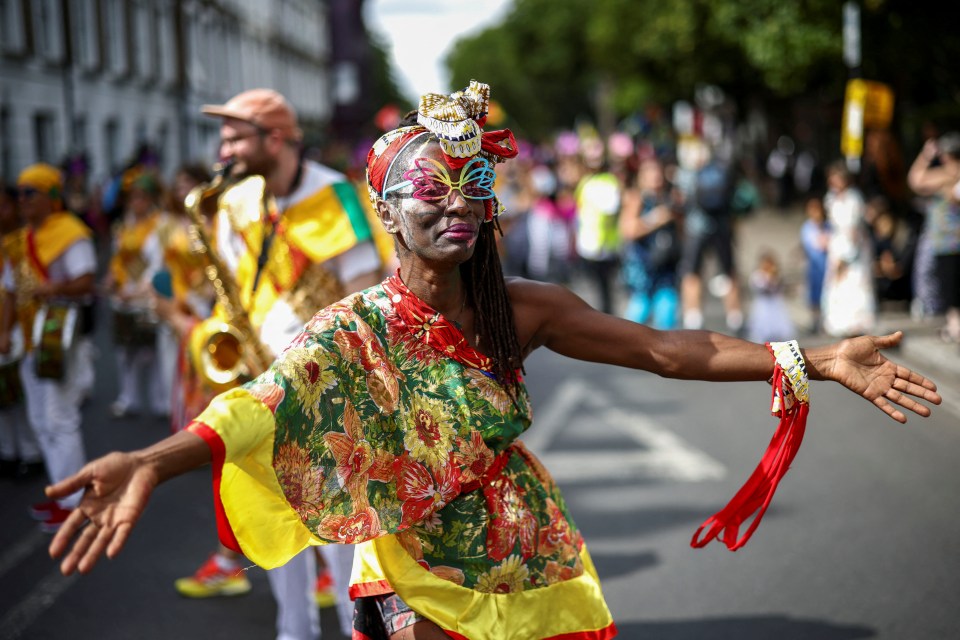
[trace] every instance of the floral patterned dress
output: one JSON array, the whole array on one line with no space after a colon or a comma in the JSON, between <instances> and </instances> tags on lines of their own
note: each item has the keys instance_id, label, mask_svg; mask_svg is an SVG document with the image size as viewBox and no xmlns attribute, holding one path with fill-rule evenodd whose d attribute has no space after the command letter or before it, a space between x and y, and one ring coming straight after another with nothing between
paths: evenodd
<instances>
[{"instance_id":1,"label":"floral patterned dress","mask_svg":"<svg viewBox=\"0 0 960 640\"><path fill-rule=\"evenodd\" d=\"M214 483L221 540L266 569L282 564L309 545L335 543L358 544L350 590L353 597L395 592L413 609L456 638L579 638L600 640L617 635L589 555L550 474L518 439L531 422L530 401L522 384L516 399L492 376L490 359L469 346L460 329L411 293L396 275L377 286L350 296L318 313L268 371L243 387L220 395L188 428L208 442L214 457Z\"/></svg>"}]
</instances>

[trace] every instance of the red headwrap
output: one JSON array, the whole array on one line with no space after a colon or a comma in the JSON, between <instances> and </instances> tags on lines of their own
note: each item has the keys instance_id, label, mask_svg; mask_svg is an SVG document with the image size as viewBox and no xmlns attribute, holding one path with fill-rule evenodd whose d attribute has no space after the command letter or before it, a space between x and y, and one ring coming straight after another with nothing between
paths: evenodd
<instances>
[{"instance_id":1,"label":"red headwrap","mask_svg":"<svg viewBox=\"0 0 960 640\"><path fill-rule=\"evenodd\" d=\"M368 190L373 203L382 196L387 174L392 163L402 150L419 134L429 132L439 141L445 160L452 169L460 168L478 154L494 164L517 155L518 147L512 132L508 129L484 132L482 128L486 121L489 98L489 86L472 80L467 89L448 96L437 94L427 94L421 97L418 113L418 125L397 129L382 136L373 146L368 154L367 163ZM502 206L497 201L488 203L493 206L489 216L498 215L502 210Z\"/></svg>"}]
</instances>

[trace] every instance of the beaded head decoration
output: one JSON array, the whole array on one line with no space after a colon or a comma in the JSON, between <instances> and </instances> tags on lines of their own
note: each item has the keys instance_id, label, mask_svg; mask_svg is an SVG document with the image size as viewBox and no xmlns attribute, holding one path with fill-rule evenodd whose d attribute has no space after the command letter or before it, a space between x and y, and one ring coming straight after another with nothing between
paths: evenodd
<instances>
[{"instance_id":1,"label":"beaded head decoration","mask_svg":"<svg viewBox=\"0 0 960 640\"><path fill-rule=\"evenodd\" d=\"M385 134L376 141L368 154L367 163L368 192L373 203L384 197L387 178L396 159L407 146L422 136L430 136L438 141L447 166L454 169L462 168L476 158L486 160L490 166L516 156L518 152L515 138L508 129L486 132L482 130L487 118L490 90L488 85L472 80L467 88L449 95L427 94L421 97L417 117L417 125L399 128ZM486 208L486 220L489 221L503 212L503 206L491 190L483 200Z\"/></svg>"}]
</instances>

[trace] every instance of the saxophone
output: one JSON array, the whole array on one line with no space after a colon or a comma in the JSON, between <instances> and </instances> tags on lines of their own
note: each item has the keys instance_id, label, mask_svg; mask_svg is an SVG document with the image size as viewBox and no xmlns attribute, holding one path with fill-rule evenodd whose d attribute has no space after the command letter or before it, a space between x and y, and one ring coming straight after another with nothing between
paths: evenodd
<instances>
[{"instance_id":1,"label":"saxophone","mask_svg":"<svg viewBox=\"0 0 960 640\"><path fill-rule=\"evenodd\" d=\"M252 378L268 368L274 359L273 355L260 340L241 301L240 289L231 272L226 268L211 242L204 223L202 209L212 198L215 204L224 192L239 181L229 176L233 164L229 162L217 168L213 181L195 187L185 198L184 205L191 222L191 233L197 240L197 251L206 256L207 264L205 274L213 284L218 302L228 318L205 341L200 350L199 373L209 385L216 389L225 389Z\"/></svg>"}]
</instances>

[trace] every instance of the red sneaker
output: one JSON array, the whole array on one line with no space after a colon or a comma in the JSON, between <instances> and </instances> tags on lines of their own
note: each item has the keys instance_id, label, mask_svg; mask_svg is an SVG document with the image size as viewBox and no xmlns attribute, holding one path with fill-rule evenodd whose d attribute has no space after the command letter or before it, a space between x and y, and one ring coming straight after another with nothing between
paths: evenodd
<instances>
[{"instance_id":1,"label":"red sneaker","mask_svg":"<svg viewBox=\"0 0 960 640\"><path fill-rule=\"evenodd\" d=\"M41 530L46 533L56 533L67 518L72 513L73 509L63 509L55 504L55 507L47 519L40 523Z\"/></svg>"},{"instance_id":2,"label":"red sneaker","mask_svg":"<svg viewBox=\"0 0 960 640\"><path fill-rule=\"evenodd\" d=\"M315 602L319 608L323 608L330 607L336 604L336 596L333 579L328 569L321 569L318 574L314 589L314 594Z\"/></svg>"},{"instance_id":3,"label":"red sneaker","mask_svg":"<svg viewBox=\"0 0 960 640\"><path fill-rule=\"evenodd\" d=\"M233 569L222 569L217 562L215 553L195 572L194 576L180 578L175 581L175 588L181 596L192 598L204 598L216 596L231 596L245 594L251 590L251 584L246 576L242 566L238 562Z\"/></svg>"},{"instance_id":4,"label":"red sneaker","mask_svg":"<svg viewBox=\"0 0 960 640\"><path fill-rule=\"evenodd\" d=\"M42 522L47 520L55 509L59 509L59 504L55 501L54 500L34 504L29 507L30 516L35 520Z\"/></svg>"}]
</instances>

